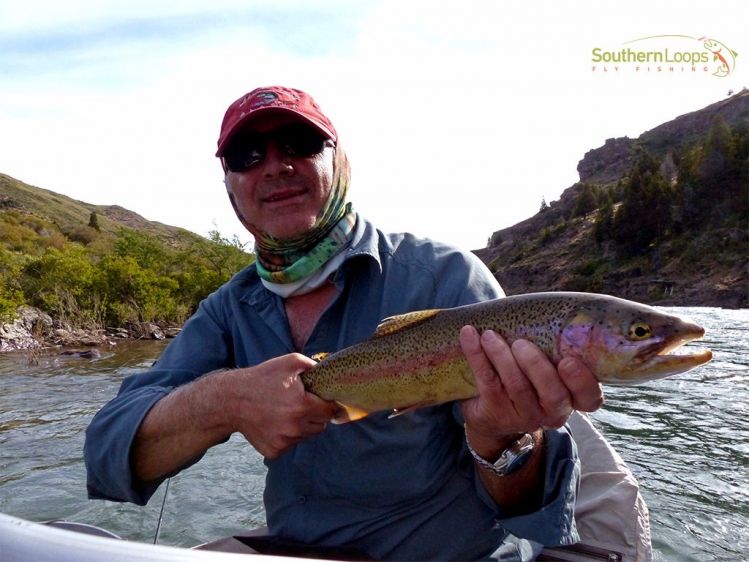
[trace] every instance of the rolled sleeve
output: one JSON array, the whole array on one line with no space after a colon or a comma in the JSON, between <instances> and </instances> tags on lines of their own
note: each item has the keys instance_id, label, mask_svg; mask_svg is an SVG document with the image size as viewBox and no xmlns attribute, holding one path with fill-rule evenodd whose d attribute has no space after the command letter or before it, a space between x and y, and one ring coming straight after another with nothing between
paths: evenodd
<instances>
[{"instance_id":1,"label":"rolled sleeve","mask_svg":"<svg viewBox=\"0 0 749 562\"><path fill-rule=\"evenodd\" d=\"M84 449L84 456L87 472L87 489L89 498L131 502L144 506L160 484L160 480L143 486L134 479L130 463L130 454L135 436L144 418L152 407L172 389L152 386L139 389L119 395L99 411L87 428Z\"/></svg>"},{"instance_id":2,"label":"rolled sleeve","mask_svg":"<svg viewBox=\"0 0 749 562\"><path fill-rule=\"evenodd\" d=\"M215 294L201 304L199 310L186 324L181 334L171 342L156 364L148 371L127 377L123 382L116 397L108 403L96 414L87 428L84 449L84 457L87 473L87 490L89 498L131 502L140 505L145 505L158 487L170 474L154 482L144 483L137 481L133 476L130 460L134 439L143 420L153 406L174 389L191 382L203 374L225 366L229 363L225 332L217 320L217 305L220 295ZM198 461L197 457L184 466L180 470Z\"/></svg>"},{"instance_id":3,"label":"rolled sleeve","mask_svg":"<svg viewBox=\"0 0 749 562\"><path fill-rule=\"evenodd\" d=\"M557 430L545 430L544 439L546 456L545 465L545 476L542 506L539 510L527 514L511 516L505 513L494 501L484 486L479 475L475 479L477 492L483 501L496 510L498 523L515 536L548 546L558 546L571 544L579 540L574 518L574 511L580 477L580 466L574 441L566 426Z\"/></svg>"}]
</instances>

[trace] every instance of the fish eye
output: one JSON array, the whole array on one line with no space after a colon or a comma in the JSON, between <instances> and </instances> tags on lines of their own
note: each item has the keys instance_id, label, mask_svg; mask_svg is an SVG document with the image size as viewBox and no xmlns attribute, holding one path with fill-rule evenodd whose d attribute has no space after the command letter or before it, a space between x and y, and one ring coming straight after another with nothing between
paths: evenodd
<instances>
[{"instance_id":1,"label":"fish eye","mask_svg":"<svg viewBox=\"0 0 749 562\"><path fill-rule=\"evenodd\" d=\"M641 322L634 322L629 328L628 335L629 339L639 341L651 337L653 333L651 328L648 324Z\"/></svg>"}]
</instances>

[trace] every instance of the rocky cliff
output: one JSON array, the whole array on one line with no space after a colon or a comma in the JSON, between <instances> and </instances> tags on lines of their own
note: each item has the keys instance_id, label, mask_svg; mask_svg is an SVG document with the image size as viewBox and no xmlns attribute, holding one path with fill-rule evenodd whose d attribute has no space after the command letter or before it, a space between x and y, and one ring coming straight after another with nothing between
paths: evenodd
<instances>
[{"instance_id":1,"label":"rocky cliff","mask_svg":"<svg viewBox=\"0 0 749 562\"><path fill-rule=\"evenodd\" d=\"M719 101L704 108L678 117L643 133L636 140L625 137L607 139L603 146L588 151L580 161L577 168L581 182L607 183L618 180L626 174L633 162L633 147L638 143L653 153L662 155L669 150L679 150L705 135L714 119L719 115L729 124L745 122L749 112L749 90L745 89L729 98Z\"/></svg>"},{"instance_id":2,"label":"rocky cliff","mask_svg":"<svg viewBox=\"0 0 749 562\"><path fill-rule=\"evenodd\" d=\"M729 204L725 222L718 215L696 230L681 231L675 228L636 256L621 256L613 242L596 240L596 223L602 219L601 208L579 214L579 198L586 184L613 198L614 212L621 204L620 191L625 188L638 151L645 150L660 162L660 173L668 184L680 190L678 157L706 139L717 116L736 131L744 131L742 139L749 138L749 89L731 97L653 128L634 139L624 137L605 140L604 145L586 153L577 166L581 181L566 189L558 200L528 219L492 234L489 247L474 251L489 266L508 294L547 290L581 290L603 292L654 304L749 307L749 216L734 213ZM749 194L749 161L742 152L744 171L740 193L745 202L737 206L745 209ZM746 152L746 146L730 148Z\"/></svg>"}]
</instances>

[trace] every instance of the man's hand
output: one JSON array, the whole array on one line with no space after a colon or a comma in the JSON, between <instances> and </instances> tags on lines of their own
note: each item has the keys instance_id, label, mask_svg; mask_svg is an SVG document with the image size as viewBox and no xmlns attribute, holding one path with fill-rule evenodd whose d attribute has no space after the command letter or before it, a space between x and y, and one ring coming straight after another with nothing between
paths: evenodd
<instances>
[{"instance_id":1,"label":"man's hand","mask_svg":"<svg viewBox=\"0 0 749 562\"><path fill-rule=\"evenodd\" d=\"M463 402L462 408L465 421L473 439L500 439L505 436L534 431L540 428L557 428L562 426L574 409L585 411L595 411L603 402L603 394L599 382L582 362L573 358L564 358L557 368L537 346L525 340L518 340L510 347L501 336L490 330L480 335L472 326L465 326L460 333L461 346L476 379L479 396Z\"/></svg>"},{"instance_id":2,"label":"man's hand","mask_svg":"<svg viewBox=\"0 0 749 562\"><path fill-rule=\"evenodd\" d=\"M337 409L334 404L305 391L299 375L316 363L304 355L295 353L273 359L251 368L230 371L224 374L227 394L230 398L229 405L232 431L239 431L266 458L276 458L301 441L323 431Z\"/></svg>"},{"instance_id":3,"label":"man's hand","mask_svg":"<svg viewBox=\"0 0 749 562\"><path fill-rule=\"evenodd\" d=\"M253 367L214 372L205 375L165 396L149 411L137 432L131 456L131 463L136 479L146 482L154 480L178 469L202 454L211 447L225 440L234 432L240 432L263 455L269 458L276 458L300 441L322 432L337 410L335 405L305 391L299 375L316 363L311 359L295 353L269 360Z\"/></svg>"},{"instance_id":4,"label":"man's hand","mask_svg":"<svg viewBox=\"0 0 749 562\"><path fill-rule=\"evenodd\" d=\"M480 335L472 326L465 326L460 333L461 346L475 377L479 395L462 403L466 437L477 454L488 460L493 460L522 433L533 433L537 444L529 461L520 470L507 476L499 477L485 468L479 468L479 475L489 493L497 504L505 509L518 512L531 512L541 507L544 494L545 449L543 428L557 428L563 425L573 410L593 411L603 403L602 390L597 380L581 361L570 358L563 359L557 368L536 345L524 340L515 341L511 347L496 333L488 331Z\"/></svg>"}]
</instances>

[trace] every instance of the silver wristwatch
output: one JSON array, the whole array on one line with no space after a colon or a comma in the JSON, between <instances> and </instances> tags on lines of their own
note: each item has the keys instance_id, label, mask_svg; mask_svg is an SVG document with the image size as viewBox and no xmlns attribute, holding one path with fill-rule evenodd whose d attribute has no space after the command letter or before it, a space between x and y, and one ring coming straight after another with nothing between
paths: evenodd
<instances>
[{"instance_id":1,"label":"silver wristwatch","mask_svg":"<svg viewBox=\"0 0 749 562\"><path fill-rule=\"evenodd\" d=\"M496 461L492 462L485 459L473 450L466 436L466 443L469 451L478 464L500 476L506 476L518 470L528 461L532 454L535 444L535 440L532 434L526 433L503 450Z\"/></svg>"}]
</instances>

